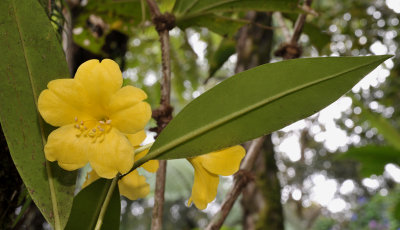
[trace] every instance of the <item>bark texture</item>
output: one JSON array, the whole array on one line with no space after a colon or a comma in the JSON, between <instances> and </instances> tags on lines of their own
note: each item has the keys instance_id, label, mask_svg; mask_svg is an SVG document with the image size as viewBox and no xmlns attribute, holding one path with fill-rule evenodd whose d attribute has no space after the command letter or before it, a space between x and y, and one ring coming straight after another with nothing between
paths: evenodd
<instances>
[{"instance_id":1,"label":"bark texture","mask_svg":"<svg viewBox=\"0 0 400 230\"><path fill-rule=\"evenodd\" d=\"M255 181L249 183L243 192L243 196L241 202L243 210L243 229L248 229L279 230L284 228L283 223L284 222L281 201L281 192L280 183L277 174L277 168L275 159L273 145L269 134L263 144L262 152L259 156L254 167L253 171L256 177ZM239 33L237 50L238 52L238 61L235 71L240 72L257 66L269 62L273 41L273 30L267 30L256 25L261 24L270 27L272 20L272 13L265 13L249 12L247 16L248 20L255 22L250 25L242 28Z\"/></svg>"}]
</instances>

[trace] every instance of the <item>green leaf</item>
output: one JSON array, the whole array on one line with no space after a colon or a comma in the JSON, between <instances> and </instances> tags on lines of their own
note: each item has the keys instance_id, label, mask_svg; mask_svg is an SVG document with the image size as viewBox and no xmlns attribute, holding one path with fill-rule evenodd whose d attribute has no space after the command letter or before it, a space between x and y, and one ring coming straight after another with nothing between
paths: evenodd
<instances>
[{"instance_id":1,"label":"green leaf","mask_svg":"<svg viewBox=\"0 0 400 230\"><path fill-rule=\"evenodd\" d=\"M94 182L84 189L78 193L74 200L70 218L66 227L65 230L93 230L96 224L101 208L111 184L113 180L99 179ZM102 227L101 229L107 230L112 229L119 229L120 217L120 197L119 193L118 186L116 186L112 194L111 199L104 217Z\"/></svg>"},{"instance_id":2,"label":"green leaf","mask_svg":"<svg viewBox=\"0 0 400 230\"><path fill-rule=\"evenodd\" d=\"M390 163L394 163L400 165L400 151L392 147L388 146L366 146L357 148L352 148L345 153L338 156L338 159L349 159L358 161L361 165L360 172L363 177L368 177L374 174L379 175L383 173L385 165Z\"/></svg>"},{"instance_id":3,"label":"green leaf","mask_svg":"<svg viewBox=\"0 0 400 230\"><path fill-rule=\"evenodd\" d=\"M177 0L173 9L173 13L178 17L181 15L186 15L184 16L213 12L236 11L247 11L251 10L264 11L270 11L293 12L299 12L298 1L296 0L235 0Z\"/></svg>"},{"instance_id":4,"label":"green leaf","mask_svg":"<svg viewBox=\"0 0 400 230\"><path fill-rule=\"evenodd\" d=\"M213 14L208 14L195 17L187 18L183 20L176 21L177 26L183 30L189 27L205 27L218 34L225 37L233 37L239 28L249 23L248 21L242 20L238 20L227 17L220 16Z\"/></svg>"},{"instance_id":5,"label":"green leaf","mask_svg":"<svg viewBox=\"0 0 400 230\"><path fill-rule=\"evenodd\" d=\"M356 99L353 99L353 103L357 106L359 106L362 110L361 116L365 118L370 124L373 127L377 128L378 132L383 136L388 144L391 145L397 149L400 150L400 132L395 129L390 123L388 119L385 118L379 114L373 112L364 106L361 102Z\"/></svg>"},{"instance_id":6,"label":"green leaf","mask_svg":"<svg viewBox=\"0 0 400 230\"><path fill-rule=\"evenodd\" d=\"M217 0L177 0L174 6L173 13L176 18L176 24L179 28L184 29L193 26L205 27L223 36L233 36L237 31L241 27L249 22L245 20L235 19L235 18L218 15L215 13L228 12L234 12L254 10L261 11L270 11L295 12L300 12L299 8L297 5L297 0Z\"/></svg>"},{"instance_id":7,"label":"green leaf","mask_svg":"<svg viewBox=\"0 0 400 230\"><path fill-rule=\"evenodd\" d=\"M232 39L223 39L219 45L219 46L212 57L209 61L210 65L209 71L209 75L207 80L211 78L216 73L214 72L218 71L229 58L232 55L236 52L236 42Z\"/></svg>"},{"instance_id":8,"label":"green leaf","mask_svg":"<svg viewBox=\"0 0 400 230\"><path fill-rule=\"evenodd\" d=\"M390 56L350 57L334 57L299 59L263 65L240 73L226 80L197 98L184 108L169 124L159 136L147 155L135 163L135 167L147 160L153 158L168 159L191 157L238 144L272 132L282 128L300 119L310 116L336 100L350 89L364 76L371 71Z\"/></svg>"},{"instance_id":9,"label":"green leaf","mask_svg":"<svg viewBox=\"0 0 400 230\"><path fill-rule=\"evenodd\" d=\"M400 198L398 198L394 206L392 213L393 213L393 217L398 221L400 221Z\"/></svg>"},{"instance_id":10,"label":"green leaf","mask_svg":"<svg viewBox=\"0 0 400 230\"><path fill-rule=\"evenodd\" d=\"M39 115L36 106L37 98L39 94L46 86L49 81L56 78L68 78L69 74L64 55L54 30L44 10L38 1L8 0L2 0L0 4L2 11L0 15L0 77L1 81L0 88L0 120L9 148L12 158L33 200L48 222L56 229L62 229L66 224L71 208L75 183L76 173L64 171L56 165L48 163L45 159L43 150L47 135L51 128L45 124Z\"/></svg>"},{"instance_id":11,"label":"green leaf","mask_svg":"<svg viewBox=\"0 0 400 230\"><path fill-rule=\"evenodd\" d=\"M311 45L312 44L320 51L329 44L331 40L331 36L325 31L322 30L314 24L310 23L305 23L304 25L303 32L309 35L310 41Z\"/></svg>"}]
</instances>

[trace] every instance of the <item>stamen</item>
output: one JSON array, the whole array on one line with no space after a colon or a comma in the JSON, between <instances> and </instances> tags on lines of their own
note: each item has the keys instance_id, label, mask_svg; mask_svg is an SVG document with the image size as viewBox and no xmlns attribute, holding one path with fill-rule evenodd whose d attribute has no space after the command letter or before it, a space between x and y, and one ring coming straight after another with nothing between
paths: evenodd
<instances>
[{"instance_id":1,"label":"stamen","mask_svg":"<svg viewBox=\"0 0 400 230\"><path fill-rule=\"evenodd\" d=\"M78 118L76 117L74 117L75 122L79 121L78 120Z\"/></svg>"},{"instance_id":2,"label":"stamen","mask_svg":"<svg viewBox=\"0 0 400 230\"><path fill-rule=\"evenodd\" d=\"M101 121L98 122L101 124L105 124L105 122L101 120Z\"/></svg>"},{"instance_id":3,"label":"stamen","mask_svg":"<svg viewBox=\"0 0 400 230\"><path fill-rule=\"evenodd\" d=\"M85 131L86 130L89 129L85 126L83 127Z\"/></svg>"},{"instance_id":4,"label":"stamen","mask_svg":"<svg viewBox=\"0 0 400 230\"><path fill-rule=\"evenodd\" d=\"M79 129L81 127L77 124L74 126Z\"/></svg>"},{"instance_id":5,"label":"stamen","mask_svg":"<svg viewBox=\"0 0 400 230\"><path fill-rule=\"evenodd\" d=\"M96 132L96 129L94 128L93 127L92 132Z\"/></svg>"},{"instance_id":6,"label":"stamen","mask_svg":"<svg viewBox=\"0 0 400 230\"><path fill-rule=\"evenodd\" d=\"M112 120L110 119L106 121L106 124L110 124Z\"/></svg>"},{"instance_id":7,"label":"stamen","mask_svg":"<svg viewBox=\"0 0 400 230\"><path fill-rule=\"evenodd\" d=\"M82 125L84 125L84 122L82 121L79 123Z\"/></svg>"},{"instance_id":8,"label":"stamen","mask_svg":"<svg viewBox=\"0 0 400 230\"><path fill-rule=\"evenodd\" d=\"M102 132L106 131L102 128L100 127L99 127L99 130Z\"/></svg>"}]
</instances>

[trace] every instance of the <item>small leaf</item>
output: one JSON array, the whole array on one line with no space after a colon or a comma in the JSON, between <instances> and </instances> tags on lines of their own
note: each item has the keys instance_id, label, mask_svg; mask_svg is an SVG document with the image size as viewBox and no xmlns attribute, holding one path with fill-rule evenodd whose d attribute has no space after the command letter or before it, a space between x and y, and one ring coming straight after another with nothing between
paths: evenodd
<instances>
[{"instance_id":1,"label":"small leaf","mask_svg":"<svg viewBox=\"0 0 400 230\"><path fill-rule=\"evenodd\" d=\"M45 160L43 149L47 135L52 128L45 124L39 115L36 106L37 98L40 92L45 89L49 81L56 78L68 78L69 74L64 55L54 30L44 10L38 1L8 0L1 0L0 5L1 12L0 17L0 81L0 115L1 125L7 141L12 158L33 200L48 222L56 229L62 229L66 224L71 208L76 177L76 173L64 171L55 164L51 164Z\"/></svg>"},{"instance_id":2,"label":"small leaf","mask_svg":"<svg viewBox=\"0 0 400 230\"><path fill-rule=\"evenodd\" d=\"M226 80L197 98L185 107L169 124L158 137L146 157L142 161L153 158L168 159L191 157L238 144L272 132L282 128L300 119L310 116L333 102L349 90L364 76L371 71L390 56L350 57L334 57L299 59L263 65L240 73ZM135 165L141 164L140 159Z\"/></svg>"},{"instance_id":3,"label":"small leaf","mask_svg":"<svg viewBox=\"0 0 400 230\"><path fill-rule=\"evenodd\" d=\"M374 174L379 175L383 173L385 165L390 163L394 163L400 165L400 151L392 147L388 146L366 146L357 148L352 148L345 153L338 156L338 159L349 159L358 161L361 165L360 172L363 177L368 177Z\"/></svg>"},{"instance_id":4,"label":"small leaf","mask_svg":"<svg viewBox=\"0 0 400 230\"><path fill-rule=\"evenodd\" d=\"M219 45L219 46L209 61L210 65L209 71L209 75L207 79L208 81L214 75L216 71L218 71L229 58L231 56L236 52L236 42L232 39L223 39Z\"/></svg>"},{"instance_id":5,"label":"small leaf","mask_svg":"<svg viewBox=\"0 0 400 230\"><path fill-rule=\"evenodd\" d=\"M65 230L93 230L97 222L98 217L102 206L105 199L108 191L113 180L99 179L94 182L84 189L78 193L73 202L73 204L70 218L66 227ZM120 217L120 197L119 193L118 186L116 186L112 194L111 199L104 217L102 227L101 229L105 230L114 229L119 229Z\"/></svg>"},{"instance_id":6,"label":"small leaf","mask_svg":"<svg viewBox=\"0 0 400 230\"><path fill-rule=\"evenodd\" d=\"M390 124L389 120L385 118L381 115L373 112L367 108L359 101L355 99L353 99L353 103L357 106L361 107L362 110L361 117L365 118L370 124L371 126L376 128L378 131L384 138L389 145L391 145L397 149L400 150L400 132L393 127L394 126Z\"/></svg>"}]
</instances>

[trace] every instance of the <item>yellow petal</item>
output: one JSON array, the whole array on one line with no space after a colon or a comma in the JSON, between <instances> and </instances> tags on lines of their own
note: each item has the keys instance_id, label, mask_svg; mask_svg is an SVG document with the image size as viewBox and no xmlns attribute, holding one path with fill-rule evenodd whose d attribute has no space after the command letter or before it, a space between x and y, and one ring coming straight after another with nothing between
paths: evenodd
<instances>
[{"instance_id":1,"label":"yellow petal","mask_svg":"<svg viewBox=\"0 0 400 230\"><path fill-rule=\"evenodd\" d=\"M151 160L145 163L140 167L144 168L147 171L151 173L153 173L157 172L159 165L159 164L158 160Z\"/></svg>"},{"instance_id":2,"label":"yellow petal","mask_svg":"<svg viewBox=\"0 0 400 230\"><path fill-rule=\"evenodd\" d=\"M132 86L129 85L122 88L117 91L112 97L109 106L110 111L114 112L125 109L134 105L146 99L147 97L146 93L142 90L136 87Z\"/></svg>"},{"instance_id":3,"label":"yellow petal","mask_svg":"<svg viewBox=\"0 0 400 230\"><path fill-rule=\"evenodd\" d=\"M42 91L39 97L38 102L38 109L44 120L48 123L54 126L61 126L71 124L75 122L75 117L77 117L81 120L87 120L94 119L89 115L88 110L92 110L92 108L88 106L88 98L83 87L73 79L59 79L48 82L48 89Z\"/></svg>"},{"instance_id":4,"label":"yellow petal","mask_svg":"<svg viewBox=\"0 0 400 230\"><path fill-rule=\"evenodd\" d=\"M68 170L74 170L82 167L86 165L88 161L87 154L87 150L86 146L88 145L89 141L86 139L77 138L76 136L79 132L71 125L63 126L50 133L46 144L44 150L46 159L50 161L58 161L58 163L63 169Z\"/></svg>"},{"instance_id":5,"label":"yellow petal","mask_svg":"<svg viewBox=\"0 0 400 230\"><path fill-rule=\"evenodd\" d=\"M98 137L98 140L90 142L87 149L89 161L92 167L100 177L111 179L111 178L115 177L118 172L122 174L126 173L132 168L134 159L134 150L126 137L120 132L117 129L113 128L105 135L104 140L101 140L102 137Z\"/></svg>"},{"instance_id":6,"label":"yellow petal","mask_svg":"<svg viewBox=\"0 0 400 230\"><path fill-rule=\"evenodd\" d=\"M192 194L187 204L190 205L192 201L198 209L203 209L207 208L208 203L214 200L217 194L217 190L219 181L219 176L209 172L203 167L198 159L192 158L193 159L188 159L194 168L194 183L192 189Z\"/></svg>"},{"instance_id":7,"label":"yellow petal","mask_svg":"<svg viewBox=\"0 0 400 230\"><path fill-rule=\"evenodd\" d=\"M145 102L139 102L133 106L113 113L109 116L112 121L112 125L120 130L121 132L129 134L135 133L143 129L151 117L151 109L149 104Z\"/></svg>"},{"instance_id":8,"label":"yellow petal","mask_svg":"<svg viewBox=\"0 0 400 230\"><path fill-rule=\"evenodd\" d=\"M144 141L146 137L146 133L145 130L142 130L138 132L133 134L126 134L126 135L132 146L138 146Z\"/></svg>"},{"instance_id":9,"label":"yellow petal","mask_svg":"<svg viewBox=\"0 0 400 230\"><path fill-rule=\"evenodd\" d=\"M119 67L117 63L109 59L104 59L100 64L98 60L90 60L82 64L78 69L75 76L75 80L80 83L84 87L86 92L90 99L91 103L95 104L103 110L103 114L99 112L99 116L104 114L110 101L112 95L118 91L121 88L123 79L122 78L122 74ZM98 117L98 119L102 119L102 117Z\"/></svg>"},{"instance_id":10,"label":"yellow petal","mask_svg":"<svg viewBox=\"0 0 400 230\"><path fill-rule=\"evenodd\" d=\"M197 157L205 169L212 173L224 176L228 176L233 174L239 170L240 163L245 155L245 150L242 146L238 145L232 147L202 155Z\"/></svg>"},{"instance_id":11,"label":"yellow petal","mask_svg":"<svg viewBox=\"0 0 400 230\"><path fill-rule=\"evenodd\" d=\"M95 181L100 178L98 174L93 170L89 172L88 172L86 176L86 179L82 186L82 189L86 187Z\"/></svg>"},{"instance_id":12,"label":"yellow petal","mask_svg":"<svg viewBox=\"0 0 400 230\"><path fill-rule=\"evenodd\" d=\"M135 200L137 199L146 197L149 193L150 192L150 188L149 184L146 183L146 179L145 177L138 174L137 170L134 170L134 171L125 176L120 180L119 179L118 183L120 194L126 197L131 200Z\"/></svg>"},{"instance_id":13,"label":"yellow petal","mask_svg":"<svg viewBox=\"0 0 400 230\"><path fill-rule=\"evenodd\" d=\"M141 167L145 169L145 170L151 173L155 173L158 170L159 164L158 160L150 160L139 167ZM149 150L148 149L141 152L135 154L135 161L143 157L147 154Z\"/></svg>"}]
</instances>

